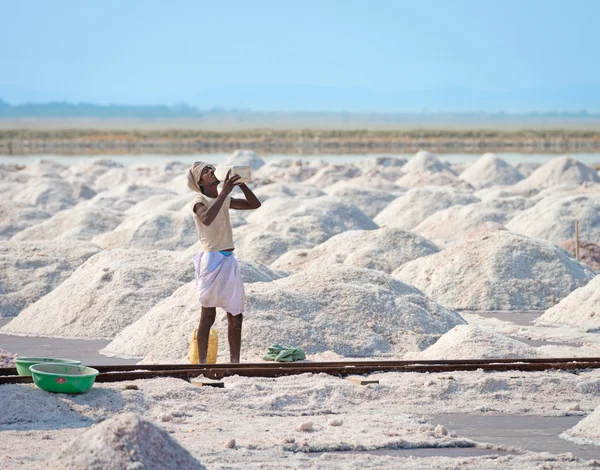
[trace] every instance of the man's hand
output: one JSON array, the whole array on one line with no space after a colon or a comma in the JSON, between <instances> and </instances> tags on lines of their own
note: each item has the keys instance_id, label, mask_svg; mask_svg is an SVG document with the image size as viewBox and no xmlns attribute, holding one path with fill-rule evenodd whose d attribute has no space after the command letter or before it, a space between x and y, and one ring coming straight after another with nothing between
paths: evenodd
<instances>
[{"instance_id":1,"label":"man's hand","mask_svg":"<svg viewBox=\"0 0 600 470\"><path fill-rule=\"evenodd\" d=\"M223 185L222 192L223 193L227 194L231 193L233 189L237 186L238 186L243 183L238 181L241 179L241 176L237 175L230 177L231 172L231 168L227 174Z\"/></svg>"}]
</instances>

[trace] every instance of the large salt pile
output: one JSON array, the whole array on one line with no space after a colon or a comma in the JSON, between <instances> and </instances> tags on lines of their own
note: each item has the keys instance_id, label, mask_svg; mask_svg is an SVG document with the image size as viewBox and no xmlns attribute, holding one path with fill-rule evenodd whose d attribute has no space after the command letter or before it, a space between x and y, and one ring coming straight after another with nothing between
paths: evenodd
<instances>
[{"instance_id":1,"label":"large salt pile","mask_svg":"<svg viewBox=\"0 0 600 470\"><path fill-rule=\"evenodd\" d=\"M84 432L60 448L43 464L43 468L53 469L78 470L83 469L94 470L117 469L152 469L161 470L184 469L198 470L206 468L197 460L166 431L157 425L134 413L124 413L103 421Z\"/></svg>"},{"instance_id":2,"label":"large salt pile","mask_svg":"<svg viewBox=\"0 0 600 470\"><path fill-rule=\"evenodd\" d=\"M250 150L235 150L224 162L224 164L247 165L251 166L252 171L254 172L258 170L265 164L264 160L257 155L254 151Z\"/></svg>"},{"instance_id":3,"label":"large salt pile","mask_svg":"<svg viewBox=\"0 0 600 470\"><path fill-rule=\"evenodd\" d=\"M600 242L594 242L587 240L580 240L579 245L579 251L580 261L591 267L595 272L600 273ZM572 256L576 257L576 241L573 239L568 239L558 243L559 246L569 252Z\"/></svg>"},{"instance_id":4,"label":"large salt pile","mask_svg":"<svg viewBox=\"0 0 600 470\"><path fill-rule=\"evenodd\" d=\"M386 169L393 168L401 168L408 162L407 158L399 156L392 157L382 156L373 156L361 160L355 163L357 167L363 170L377 169L386 168Z\"/></svg>"},{"instance_id":5,"label":"large salt pile","mask_svg":"<svg viewBox=\"0 0 600 470\"><path fill-rule=\"evenodd\" d=\"M327 196L306 200L295 201L289 198L274 198L267 200L263 206L246 217L249 223L261 226L263 230L287 234L299 234L315 245L324 241L334 235L348 230L357 229L369 230L378 228L377 224L353 204L344 202L336 198ZM240 227L247 230L251 228Z\"/></svg>"},{"instance_id":6,"label":"large salt pile","mask_svg":"<svg viewBox=\"0 0 600 470\"><path fill-rule=\"evenodd\" d=\"M586 284L596 275L589 267L576 261L566 252L550 242L533 239L507 231L496 231L477 238L470 239L432 255L409 262L395 271L393 275L404 282L410 283L438 302L450 308L470 310L538 310L550 308L577 288Z\"/></svg>"},{"instance_id":7,"label":"large salt pile","mask_svg":"<svg viewBox=\"0 0 600 470\"><path fill-rule=\"evenodd\" d=\"M124 211L139 203L153 196L162 195L168 197L177 195L176 192L157 186L153 187L139 184L124 184L115 186L109 190L102 191L88 201L84 201L79 204L86 206L98 206L104 208L109 208L119 211Z\"/></svg>"},{"instance_id":8,"label":"large salt pile","mask_svg":"<svg viewBox=\"0 0 600 470\"><path fill-rule=\"evenodd\" d=\"M0 313L0 317L9 317L16 316L22 310L50 292L68 278L81 264L100 251L99 247L90 243L76 242L66 243L55 241L17 242L11 241L0 241Z\"/></svg>"},{"instance_id":9,"label":"large salt pile","mask_svg":"<svg viewBox=\"0 0 600 470\"><path fill-rule=\"evenodd\" d=\"M574 427L561 434L560 437L571 440L581 444L591 444L600 446L600 407L598 407L589 415L576 424Z\"/></svg>"},{"instance_id":10,"label":"large salt pile","mask_svg":"<svg viewBox=\"0 0 600 470\"><path fill-rule=\"evenodd\" d=\"M12 240L19 241L47 240L54 239L90 241L97 235L112 231L123 221L124 217L120 212L108 208L104 208L93 206L83 206L77 205L73 207L57 213L50 218L23 230L14 236Z\"/></svg>"},{"instance_id":11,"label":"large salt pile","mask_svg":"<svg viewBox=\"0 0 600 470\"><path fill-rule=\"evenodd\" d=\"M420 150L402 166L403 172L407 174L416 173L430 173L447 172L451 174L455 174L450 165L441 161L431 152Z\"/></svg>"},{"instance_id":12,"label":"large salt pile","mask_svg":"<svg viewBox=\"0 0 600 470\"><path fill-rule=\"evenodd\" d=\"M96 195L94 190L87 186L80 183L70 183L66 181L54 178L40 178L30 182L23 186L22 190L16 193L12 198L13 201L22 202L34 205L38 208L53 214L73 206L83 199L89 199Z\"/></svg>"},{"instance_id":13,"label":"large salt pile","mask_svg":"<svg viewBox=\"0 0 600 470\"><path fill-rule=\"evenodd\" d=\"M198 290L195 281L191 281L178 289L169 297L158 303L141 318L121 331L106 348L100 351L104 354L131 357L143 357L147 356L151 358L179 360L187 354L187 346L191 339L193 329L198 327L200 315L200 305L198 297ZM259 263L251 263L242 260L238 260L243 281L246 285L258 282L268 282L285 277L286 273L272 269ZM147 337L164 338L168 341L160 340L158 344L144 340ZM222 339L220 348L222 354L225 347L226 340ZM222 338L227 338L226 331L220 330L223 334Z\"/></svg>"},{"instance_id":14,"label":"large salt pile","mask_svg":"<svg viewBox=\"0 0 600 470\"><path fill-rule=\"evenodd\" d=\"M126 248L170 250L185 250L197 241L197 233L190 205L186 205L178 211L167 211L142 214L135 216L130 216L126 219L112 231L95 236L92 241L104 249Z\"/></svg>"},{"instance_id":15,"label":"large salt pile","mask_svg":"<svg viewBox=\"0 0 600 470\"><path fill-rule=\"evenodd\" d=\"M158 213L168 211L176 211L180 210L184 207L190 207L190 204L193 197L188 190L186 193L178 195L172 194L162 194L149 197L132 206L124 211L127 216L133 216L145 214Z\"/></svg>"},{"instance_id":16,"label":"large salt pile","mask_svg":"<svg viewBox=\"0 0 600 470\"><path fill-rule=\"evenodd\" d=\"M358 176L362 173L361 170L353 165L341 164L334 164L320 169L316 174L307 180L307 183L313 185L318 188L324 188L342 180L350 179Z\"/></svg>"},{"instance_id":17,"label":"large salt pile","mask_svg":"<svg viewBox=\"0 0 600 470\"><path fill-rule=\"evenodd\" d=\"M246 310L244 317L242 357L254 359L261 356L272 343L301 347L309 354L330 351L348 357L394 356L398 357L409 351L418 351L455 326L465 322L456 312L446 309L425 297L416 289L381 272L342 265L330 266L318 266L272 282L246 285ZM103 352L111 354L133 356L132 352L144 352L145 360L162 361L180 360L186 357L191 331L197 326L199 311L196 292L191 288L181 289L177 298L167 299L117 337ZM221 338L227 338L227 321L225 315L218 314L215 324Z\"/></svg>"},{"instance_id":18,"label":"large salt pile","mask_svg":"<svg viewBox=\"0 0 600 470\"><path fill-rule=\"evenodd\" d=\"M542 324L548 323L575 326L584 328L587 330L600 330L600 276L596 276L587 284L573 291L570 295L563 299L556 305L549 309L540 317L536 321Z\"/></svg>"},{"instance_id":19,"label":"large salt pile","mask_svg":"<svg viewBox=\"0 0 600 470\"><path fill-rule=\"evenodd\" d=\"M479 199L470 194L459 191L451 188L441 187L424 187L410 189L403 195L394 200L374 218L373 221L381 226L393 227L410 230L422 222L428 217L436 212L454 205L464 205L479 202Z\"/></svg>"},{"instance_id":20,"label":"large salt pile","mask_svg":"<svg viewBox=\"0 0 600 470\"><path fill-rule=\"evenodd\" d=\"M279 182L259 186L253 191L262 203L268 199L278 197L311 198L323 196L327 194L319 189L311 185L293 182L287 183L279 183Z\"/></svg>"},{"instance_id":21,"label":"large salt pile","mask_svg":"<svg viewBox=\"0 0 600 470\"><path fill-rule=\"evenodd\" d=\"M420 353L411 353L406 357L422 360L450 360L473 359L511 359L536 357L535 349L522 342L480 327L471 325L458 325L444 335L435 343Z\"/></svg>"},{"instance_id":22,"label":"large salt pile","mask_svg":"<svg viewBox=\"0 0 600 470\"><path fill-rule=\"evenodd\" d=\"M517 169L507 163L503 160L492 153L486 153L459 175L461 179L466 181L476 188L484 188L499 185L512 185L523 179L523 175L521 175Z\"/></svg>"},{"instance_id":23,"label":"large salt pile","mask_svg":"<svg viewBox=\"0 0 600 470\"><path fill-rule=\"evenodd\" d=\"M253 179L260 180L267 182L302 182L308 180L318 172L324 165L312 162L309 164L300 160L283 159L285 160L269 161L253 174Z\"/></svg>"},{"instance_id":24,"label":"large salt pile","mask_svg":"<svg viewBox=\"0 0 600 470\"><path fill-rule=\"evenodd\" d=\"M600 240L600 195L576 195L560 198L544 198L534 206L518 214L505 225L508 229L528 236L558 242L574 237L575 221L579 221L579 232L581 237L592 240Z\"/></svg>"},{"instance_id":25,"label":"large salt pile","mask_svg":"<svg viewBox=\"0 0 600 470\"><path fill-rule=\"evenodd\" d=\"M515 169L526 178L530 175L538 168L541 166L541 163L533 162L519 162L513 165Z\"/></svg>"},{"instance_id":26,"label":"large salt pile","mask_svg":"<svg viewBox=\"0 0 600 470\"><path fill-rule=\"evenodd\" d=\"M429 185L438 186L453 186L464 190L468 189L472 189L471 185L464 181L459 179L456 173L449 164L445 163L440 160L432 153L425 151L419 151L401 168L405 174L396 180L396 184L410 188L420 187Z\"/></svg>"},{"instance_id":27,"label":"large salt pile","mask_svg":"<svg viewBox=\"0 0 600 470\"><path fill-rule=\"evenodd\" d=\"M594 169L567 156L558 158L554 158L544 165L537 169L525 179L515 185L515 190L528 189L539 189L562 184L572 184L577 185L586 182L600 182L600 177Z\"/></svg>"},{"instance_id":28,"label":"large salt pile","mask_svg":"<svg viewBox=\"0 0 600 470\"><path fill-rule=\"evenodd\" d=\"M407 191L407 188L399 185L388 179L383 175L366 173L356 177L345 180L341 180L331 185L324 189L326 193L332 195L338 191L351 189L377 191L381 194L390 194L397 197L403 194Z\"/></svg>"},{"instance_id":29,"label":"large salt pile","mask_svg":"<svg viewBox=\"0 0 600 470\"><path fill-rule=\"evenodd\" d=\"M429 239L441 247L456 242L482 225L487 223L504 224L517 212L526 206L533 205L528 199L520 197L514 197L492 201L462 205L455 205L434 213L414 228L413 231Z\"/></svg>"},{"instance_id":30,"label":"large salt pile","mask_svg":"<svg viewBox=\"0 0 600 470\"><path fill-rule=\"evenodd\" d=\"M101 252L90 258L65 281L45 296L21 312L18 317L3 327L3 332L31 335L79 338L111 338L126 326L134 322L159 301L171 295L177 288L193 279L194 274L191 261L186 256L165 251L135 250L114 250Z\"/></svg>"},{"instance_id":31,"label":"large salt pile","mask_svg":"<svg viewBox=\"0 0 600 470\"><path fill-rule=\"evenodd\" d=\"M328 191L329 195L354 204L368 216L372 218L376 216L382 210L389 205L389 203L398 197L393 194L387 193L381 190L362 189L350 187L337 187L339 188L332 191Z\"/></svg>"},{"instance_id":32,"label":"large salt pile","mask_svg":"<svg viewBox=\"0 0 600 470\"><path fill-rule=\"evenodd\" d=\"M279 233L265 230L262 226L253 224L247 224L247 225L234 229L234 243L236 256L247 261L268 264L272 263L282 255L292 249L303 248L310 248L316 244L308 240L307 237L299 233Z\"/></svg>"},{"instance_id":33,"label":"large salt pile","mask_svg":"<svg viewBox=\"0 0 600 470\"><path fill-rule=\"evenodd\" d=\"M0 240L5 239L9 239L19 232L25 229L41 222L52 215L48 212L37 208L33 205L27 203L5 200L0 200Z\"/></svg>"},{"instance_id":34,"label":"large salt pile","mask_svg":"<svg viewBox=\"0 0 600 470\"><path fill-rule=\"evenodd\" d=\"M434 244L420 236L400 229L388 228L383 228L375 230L359 230L347 231L337 235L311 249L294 249L284 254L270 265L275 268L293 272L301 270L313 265L324 266L330 266L337 263L383 271L389 274L403 264L414 259L440 251Z\"/></svg>"},{"instance_id":35,"label":"large salt pile","mask_svg":"<svg viewBox=\"0 0 600 470\"><path fill-rule=\"evenodd\" d=\"M65 175L65 179L72 182L80 182L93 188L97 191L101 191L107 189L107 187L98 184L98 181L101 176L113 169L123 169L125 166L111 159L102 158L104 159L96 159L92 161L77 165L77 164L69 166L69 172Z\"/></svg>"},{"instance_id":36,"label":"large salt pile","mask_svg":"<svg viewBox=\"0 0 600 470\"><path fill-rule=\"evenodd\" d=\"M14 361L17 357L17 355L9 352L1 348L0 349L0 367L14 367L15 364Z\"/></svg>"}]
</instances>

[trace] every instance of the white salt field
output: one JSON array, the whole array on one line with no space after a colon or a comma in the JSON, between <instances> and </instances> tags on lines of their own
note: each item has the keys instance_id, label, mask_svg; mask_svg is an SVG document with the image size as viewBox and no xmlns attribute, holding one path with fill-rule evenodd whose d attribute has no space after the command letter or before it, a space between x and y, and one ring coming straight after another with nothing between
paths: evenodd
<instances>
[{"instance_id":1,"label":"white salt field","mask_svg":"<svg viewBox=\"0 0 600 470\"><path fill-rule=\"evenodd\" d=\"M574 357L600 357L600 287L597 274L600 258L600 155L436 155L422 150L415 155L311 156L261 156L245 150L229 155L58 157L0 157L0 366L10 365L16 356L60 354L92 364L121 363L185 363L200 311L191 260L199 247L189 204L193 196L185 181L187 168L193 160L250 164L254 170L251 186L263 204L257 211L232 213L234 240L246 291L241 361L259 363L272 343L303 348L309 362L366 359L419 359L423 360ZM179 379L132 380L137 389L126 389L124 383L99 384L82 395L51 394L28 384L0 385L0 468L106 468L211 468L588 468L600 465L600 371L478 372L371 374L378 384L362 385L320 373L274 378L227 377L222 388L198 387ZM228 362L227 319L221 311L215 324L220 339L218 362ZM573 256L576 220L581 244L580 262ZM514 435L490 432L494 418Z\"/></svg>"}]
</instances>

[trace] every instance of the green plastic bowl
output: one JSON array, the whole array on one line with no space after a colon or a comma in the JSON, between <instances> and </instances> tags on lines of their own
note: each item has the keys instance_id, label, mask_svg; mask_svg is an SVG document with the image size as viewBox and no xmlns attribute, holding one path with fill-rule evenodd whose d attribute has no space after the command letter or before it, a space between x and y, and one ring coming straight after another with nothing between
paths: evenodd
<instances>
[{"instance_id":1,"label":"green plastic bowl","mask_svg":"<svg viewBox=\"0 0 600 470\"><path fill-rule=\"evenodd\" d=\"M61 363L75 365L80 365L81 361L66 359L54 358L46 357L42 358L26 357L16 357L15 362L18 374L22 376L30 376L32 375L29 369L29 367L36 364L49 363Z\"/></svg>"},{"instance_id":2,"label":"green plastic bowl","mask_svg":"<svg viewBox=\"0 0 600 470\"><path fill-rule=\"evenodd\" d=\"M40 388L47 391L59 393L82 393L87 391L92 388L99 371L95 369L81 365L75 365L60 363L33 364L30 369L35 384Z\"/></svg>"}]
</instances>

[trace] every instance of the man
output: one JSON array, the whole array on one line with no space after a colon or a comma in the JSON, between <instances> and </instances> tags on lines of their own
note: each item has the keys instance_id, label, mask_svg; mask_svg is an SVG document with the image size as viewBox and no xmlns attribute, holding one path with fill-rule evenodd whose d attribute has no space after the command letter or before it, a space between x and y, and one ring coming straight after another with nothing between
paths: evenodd
<instances>
[{"instance_id":1,"label":"man","mask_svg":"<svg viewBox=\"0 0 600 470\"><path fill-rule=\"evenodd\" d=\"M194 264L201 308L201 314L197 337L199 363L206 363L209 333L216 316L216 307L222 308L227 312L228 326L228 336L231 363L240 363L241 336L245 296L240 270L233 253L234 249L232 231L228 209L249 210L260 208L261 203L251 190L243 183L239 181L240 176L232 176L228 172L220 193L217 188L220 182L215 175L215 167L204 162L194 162L188 173L188 187L198 193L191 203L196 228L203 250L194 257ZM242 191L246 199L238 199L230 197L230 193L237 185Z\"/></svg>"}]
</instances>

